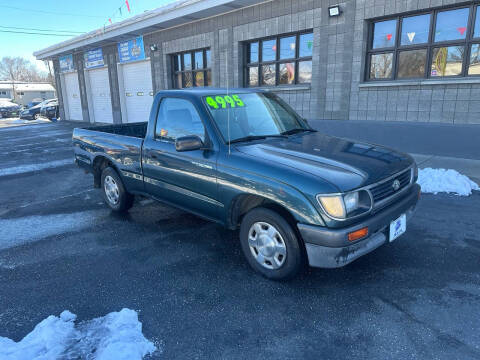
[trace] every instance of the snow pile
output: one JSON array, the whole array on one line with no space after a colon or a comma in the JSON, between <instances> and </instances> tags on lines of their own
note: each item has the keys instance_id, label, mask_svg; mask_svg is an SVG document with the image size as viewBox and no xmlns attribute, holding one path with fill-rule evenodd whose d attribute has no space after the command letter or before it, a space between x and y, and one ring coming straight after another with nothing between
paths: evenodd
<instances>
[{"instance_id":1,"label":"snow pile","mask_svg":"<svg viewBox=\"0 0 480 360\"><path fill-rule=\"evenodd\" d=\"M418 182L420 185L423 193L432 193L436 194L440 192L452 193L463 196L470 196L473 190L480 190L478 185L466 176L461 174L454 170L450 169L438 169L426 168L419 170L418 178Z\"/></svg>"},{"instance_id":2,"label":"snow pile","mask_svg":"<svg viewBox=\"0 0 480 360\"><path fill-rule=\"evenodd\" d=\"M67 311L63 311L60 317L50 316L37 325L34 330L17 343L7 338L0 337L0 359L4 360L9 359L15 360L32 359L56 359L60 357L67 345L74 342L75 336L74 322L76 316Z\"/></svg>"},{"instance_id":3,"label":"snow pile","mask_svg":"<svg viewBox=\"0 0 480 360\"><path fill-rule=\"evenodd\" d=\"M75 325L76 315L64 310L58 317L52 315L40 322L30 333L17 343L7 338L0 337L0 360L41 360L67 359L128 360L141 359L148 354L153 353L156 349L155 345L144 337L142 333L142 325L138 320L138 313L129 309L123 309L119 312L113 312L105 316Z\"/></svg>"}]
</instances>

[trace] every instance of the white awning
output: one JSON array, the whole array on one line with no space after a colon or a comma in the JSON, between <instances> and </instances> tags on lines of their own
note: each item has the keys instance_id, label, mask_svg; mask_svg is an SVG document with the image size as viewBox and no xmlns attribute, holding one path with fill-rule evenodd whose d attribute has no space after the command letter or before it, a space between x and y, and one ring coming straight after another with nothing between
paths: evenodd
<instances>
[{"instance_id":1,"label":"white awning","mask_svg":"<svg viewBox=\"0 0 480 360\"><path fill-rule=\"evenodd\" d=\"M260 0L180 0L154 10L148 11L125 20L90 32L51 46L33 53L38 60L42 60L52 58L62 54L78 51L84 51L92 48L114 43L156 31L162 30L225 13L248 6L270 1Z\"/></svg>"}]
</instances>

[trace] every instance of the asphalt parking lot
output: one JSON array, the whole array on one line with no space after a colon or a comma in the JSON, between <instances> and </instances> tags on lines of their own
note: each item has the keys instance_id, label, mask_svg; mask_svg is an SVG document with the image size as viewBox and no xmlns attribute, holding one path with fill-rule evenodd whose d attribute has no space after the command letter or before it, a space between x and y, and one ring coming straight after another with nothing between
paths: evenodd
<instances>
[{"instance_id":1,"label":"asphalt parking lot","mask_svg":"<svg viewBox=\"0 0 480 360\"><path fill-rule=\"evenodd\" d=\"M72 123L46 123L0 128L0 335L18 341L31 331L36 324L49 315L57 315L67 309L78 315L79 320L92 319L126 307L139 311L144 335L160 348L151 358L168 359L263 359L267 358L342 359L480 359L480 192L468 197L448 195L424 195L420 201L416 215L408 225L407 234L344 268L331 270L312 269L290 282L281 283L269 281L255 274L243 259L236 233L183 212L145 199L138 199L128 216L113 215L102 202L100 191L92 188L92 178L74 166L71 145Z\"/></svg>"}]
</instances>

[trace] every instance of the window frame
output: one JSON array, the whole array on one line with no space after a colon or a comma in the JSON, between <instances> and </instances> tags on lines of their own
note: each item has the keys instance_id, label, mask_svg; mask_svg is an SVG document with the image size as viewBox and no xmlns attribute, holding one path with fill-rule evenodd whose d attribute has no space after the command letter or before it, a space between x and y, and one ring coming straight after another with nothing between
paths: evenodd
<instances>
[{"instance_id":1,"label":"window frame","mask_svg":"<svg viewBox=\"0 0 480 360\"><path fill-rule=\"evenodd\" d=\"M399 15L379 18L369 21L368 28L367 46L365 62L365 68L363 80L370 83L375 82L408 81L424 79L433 80L458 79L464 78L479 77L480 74L473 75L469 75L468 71L470 63L471 50L472 44L480 44L480 35L474 38L474 30L476 19L477 8L480 8L480 2L477 1L473 3L436 8L428 11L409 12ZM435 42L435 34L437 23L437 17L440 12L462 9L463 8L469 9L466 34L465 39L448 40ZM431 71L434 48L447 47L451 46L463 46L465 49L462 64L462 69L460 75L438 76L431 76ZM430 14L429 34L427 43L408 45L401 45L401 37L404 18ZM423 77L398 78L398 67L399 51L426 49L427 54ZM396 20L396 40L394 46L373 49L373 35L374 23L388 20ZM379 53L393 53L392 68L392 77L383 79L375 79L370 77L371 63L371 56Z\"/></svg>"},{"instance_id":2,"label":"window frame","mask_svg":"<svg viewBox=\"0 0 480 360\"><path fill-rule=\"evenodd\" d=\"M208 72L212 72L211 65L211 47L202 48L174 53L170 54L172 61L172 89L185 89L197 87L205 87L212 86L208 84ZM195 64L195 53L202 51L203 63L203 68L199 69L196 69ZM197 72L203 72L204 77L203 81L204 85L202 86L196 86L195 76ZM190 54L191 64L191 69L187 70L184 70L184 57L186 54ZM185 87L185 73L190 73L192 80L192 87ZM181 77L182 84L181 88L177 86L177 77L180 73ZM181 70L176 70L175 64L179 56L180 60L179 68ZM210 66L208 66L207 57L207 51L210 51Z\"/></svg>"},{"instance_id":3,"label":"window frame","mask_svg":"<svg viewBox=\"0 0 480 360\"><path fill-rule=\"evenodd\" d=\"M271 36L249 40L244 42L244 55L243 77L244 87L249 88L256 88L263 87L267 88L280 87L303 86L308 86L312 83L299 83L299 63L306 61L312 61L312 72L313 74L313 48L315 44L313 41L312 55L300 57L300 36L307 34L312 34L312 38L314 35L313 29L302 30L302 31L278 34L278 35ZM296 45L294 58L280 59L280 41L282 38L286 38L294 36ZM280 64L294 63L294 82L291 84L280 84ZM263 61L263 41L275 40L276 51L275 60ZM275 65L275 85L270 85L262 84L263 79L262 68L265 65ZM249 63L250 53L250 44L258 42L258 61L256 62ZM250 85L249 76L249 68L257 68L258 74L258 82L256 86Z\"/></svg>"},{"instance_id":4,"label":"window frame","mask_svg":"<svg viewBox=\"0 0 480 360\"><path fill-rule=\"evenodd\" d=\"M204 132L203 140L204 144L209 143L209 138L207 128L204 120L201 115L199 109L195 103L189 99L183 97L177 96L169 95L167 96L163 96L159 101L157 110L155 118L155 124L153 132L153 138L155 141L159 141L171 144L175 144L176 139L172 139L164 137L157 135L157 125L159 118L160 111L162 103L168 99L184 100L190 103L197 113L201 122L203 126Z\"/></svg>"}]
</instances>

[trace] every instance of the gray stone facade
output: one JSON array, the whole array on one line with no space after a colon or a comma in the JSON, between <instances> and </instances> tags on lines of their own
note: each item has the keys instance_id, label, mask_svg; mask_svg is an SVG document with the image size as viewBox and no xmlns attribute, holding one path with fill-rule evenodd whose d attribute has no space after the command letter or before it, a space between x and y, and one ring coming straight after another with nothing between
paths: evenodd
<instances>
[{"instance_id":1,"label":"gray stone facade","mask_svg":"<svg viewBox=\"0 0 480 360\"><path fill-rule=\"evenodd\" d=\"M375 18L405 13L425 10L457 4L465 4L464 0L358 0L354 2L356 7L354 25L355 37L353 45L353 57L349 114L348 118L352 120L407 121L457 123L471 123L480 124L480 80L469 78L450 80L439 80L394 81L387 83L363 83L367 45L366 41L368 33L368 20Z\"/></svg>"},{"instance_id":2,"label":"gray stone facade","mask_svg":"<svg viewBox=\"0 0 480 360\"><path fill-rule=\"evenodd\" d=\"M151 61L152 78L154 91L172 88L172 53L209 47L211 51L213 86L244 87L244 41L312 29L314 37L312 84L270 88L307 119L325 119L438 122L455 123L480 123L480 103L477 99L480 92L480 79L465 78L442 80L395 81L378 83L364 82L369 20L385 16L449 5L462 2L453 0L350 0L339 3L331 0L274 0L168 29L161 30L144 35L145 52ZM122 123L117 70L118 57L116 45L110 45L103 48L105 60L108 65L114 123ZM88 120L82 52L75 56L80 85L84 120ZM328 6L339 4L343 13L338 17L328 17ZM157 50L152 52L149 45L157 45ZM58 59L53 65L58 75ZM57 74L57 89L61 85ZM59 100L62 105L60 89Z\"/></svg>"}]
</instances>

